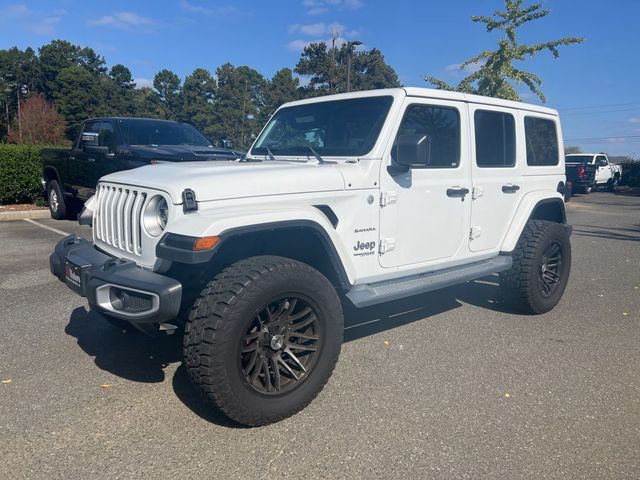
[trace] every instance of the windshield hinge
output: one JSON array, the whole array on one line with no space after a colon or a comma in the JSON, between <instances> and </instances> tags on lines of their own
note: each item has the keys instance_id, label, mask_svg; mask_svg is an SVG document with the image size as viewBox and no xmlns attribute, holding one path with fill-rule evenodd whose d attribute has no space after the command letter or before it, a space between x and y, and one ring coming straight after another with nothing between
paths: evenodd
<instances>
[{"instance_id":1,"label":"windshield hinge","mask_svg":"<svg viewBox=\"0 0 640 480\"><path fill-rule=\"evenodd\" d=\"M198 209L195 193L192 189L185 189L182 193L183 207L183 211L186 213L191 212L199 210Z\"/></svg>"}]
</instances>

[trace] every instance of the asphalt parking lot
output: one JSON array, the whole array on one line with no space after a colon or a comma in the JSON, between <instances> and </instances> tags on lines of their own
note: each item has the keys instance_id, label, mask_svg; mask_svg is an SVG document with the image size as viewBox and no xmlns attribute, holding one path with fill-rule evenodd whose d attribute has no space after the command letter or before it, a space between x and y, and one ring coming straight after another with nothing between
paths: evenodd
<instances>
[{"instance_id":1,"label":"asphalt parking lot","mask_svg":"<svg viewBox=\"0 0 640 480\"><path fill-rule=\"evenodd\" d=\"M86 303L49 274L47 257L63 232L89 236L89 230L72 222L48 220L0 222L0 478L485 478L640 478L640 197L599 192L573 199L568 205L569 221L574 225L572 275L564 298L555 310L538 318L513 314L497 302L498 287L490 278L384 306L346 312L346 340L335 374L319 397L300 414L277 424L255 429L240 428L202 405L181 366L179 336L151 339L136 333L123 333L86 309Z\"/></svg>"}]
</instances>

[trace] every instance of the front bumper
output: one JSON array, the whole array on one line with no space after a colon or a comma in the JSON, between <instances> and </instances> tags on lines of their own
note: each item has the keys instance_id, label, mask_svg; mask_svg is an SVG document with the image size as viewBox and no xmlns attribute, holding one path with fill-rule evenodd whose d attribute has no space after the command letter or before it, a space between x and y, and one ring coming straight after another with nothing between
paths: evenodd
<instances>
[{"instance_id":1,"label":"front bumper","mask_svg":"<svg viewBox=\"0 0 640 480\"><path fill-rule=\"evenodd\" d=\"M112 257L96 249L90 242L75 235L69 235L59 242L50 256L50 269L53 275L66 284L74 291L87 299L90 306L111 316L135 323L161 323L171 321L177 317L180 309L182 293L182 285L177 280L140 268L132 261ZM73 265L74 278L78 277L74 285L70 285L64 270Z\"/></svg>"}]
</instances>

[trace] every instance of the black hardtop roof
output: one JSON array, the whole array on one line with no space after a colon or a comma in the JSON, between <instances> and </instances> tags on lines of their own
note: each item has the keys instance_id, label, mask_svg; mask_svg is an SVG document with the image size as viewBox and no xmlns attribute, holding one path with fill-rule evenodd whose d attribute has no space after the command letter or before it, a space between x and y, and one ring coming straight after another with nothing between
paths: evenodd
<instances>
[{"instance_id":1,"label":"black hardtop roof","mask_svg":"<svg viewBox=\"0 0 640 480\"><path fill-rule=\"evenodd\" d=\"M153 121L171 123L179 124L185 122L180 122L173 120L159 119L157 118L139 117L111 116L103 116L99 117L92 117L85 120L85 122L89 121L104 120L122 120L145 121Z\"/></svg>"}]
</instances>

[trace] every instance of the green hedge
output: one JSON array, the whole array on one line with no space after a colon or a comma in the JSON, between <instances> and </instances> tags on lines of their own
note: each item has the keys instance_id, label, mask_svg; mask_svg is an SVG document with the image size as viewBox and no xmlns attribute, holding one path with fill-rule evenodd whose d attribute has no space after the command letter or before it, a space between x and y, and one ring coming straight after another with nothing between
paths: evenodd
<instances>
[{"instance_id":1,"label":"green hedge","mask_svg":"<svg viewBox=\"0 0 640 480\"><path fill-rule=\"evenodd\" d=\"M33 203L42 199L42 189L40 181L42 174L41 151L44 147L40 146L22 145L0 144L0 204Z\"/></svg>"}]
</instances>

